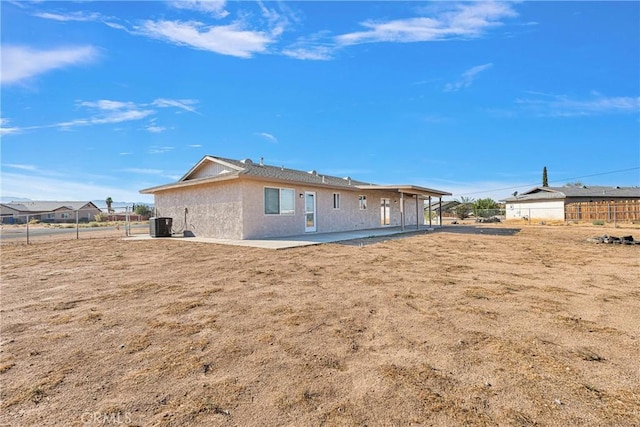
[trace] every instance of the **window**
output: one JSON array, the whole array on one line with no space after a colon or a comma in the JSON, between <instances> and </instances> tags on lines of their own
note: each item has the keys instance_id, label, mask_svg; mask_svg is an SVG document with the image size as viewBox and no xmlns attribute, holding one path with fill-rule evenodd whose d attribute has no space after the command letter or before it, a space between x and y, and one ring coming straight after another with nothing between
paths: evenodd
<instances>
[{"instance_id":1,"label":"window","mask_svg":"<svg viewBox=\"0 0 640 427\"><path fill-rule=\"evenodd\" d=\"M339 209L340 207L340 194L338 193L333 193L333 209Z\"/></svg>"},{"instance_id":2,"label":"window","mask_svg":"<svg viewBox=\"0 0 640 427\"><path fill-rule=\"evenodd\" d=\"M294 214L295 210L295 193L293 189L287 189L273 188L265 187L265 214L273 215Z\"/></svg>"},{"instance_id":3,"label":"window","mask_svg":"<svg viewBox=\"0 0 640 427\"><path fill-rule=\"evenodd\" d=\"M359 209L362 210L366 210L367 208L367 200L365 195L360 195L359 198Z\"/></svg>"},{"instance_id":4,"label":"window","mask_svg":"<svg viewBox=\"0 0 640 427\"><path fill-rule=\"evenodd\" d=\"M69 214L67 213L61 213L61 219L67 219L69 218Z\"/></svg>"}]
</instances>

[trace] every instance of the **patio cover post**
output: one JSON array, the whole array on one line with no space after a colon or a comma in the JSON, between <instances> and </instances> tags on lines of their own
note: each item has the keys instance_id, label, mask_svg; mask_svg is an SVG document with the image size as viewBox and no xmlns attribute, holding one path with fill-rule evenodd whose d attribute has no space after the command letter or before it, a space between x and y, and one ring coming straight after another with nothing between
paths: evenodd
<instances>
[{"instance_id":1,"label":"patio cover post","mask_svg":"<svg viewBox=\"0 0 640 427\"><path fill-rule=\"evenodd\" d=\"M401 230L404 231L405 220L404 215L404 193L402 192L400 192L400 202L401 222Z\"/></svg>"},{"instance_id":2,"label":"patio cover post","mask_svg":"<svg viewBox=\"0 0 640 427\"><path fill-rule=\"evenodd\" d=\"M428 201L428 206L429 224L430 229L432 226L432 217L431 212L432 214L432 209L431 196L429 196Z\"/></svg>"},{"instance_id":3,"label":"patio cover post","mask_svg":"<svg viewBox=\"0 0 640 427\"><path fill-rule=\"evenodd\" d=\"M419 195L417 194L415 195L416 203L416 229L419 230L419 224L420 226L419 217L420 219L419 212Z\"/></svg>"},{"instance_id":4,"label":"patio cover post","mask_svg":"<svg viewBox=\"0 0 640 427\"><path fill-rule=\"evenodd\" d=\"M439 197L439 204L440 208L439 213L439 224L441 228L443 224L442 219L442 197Z\"/></svg>"}]
</instances>

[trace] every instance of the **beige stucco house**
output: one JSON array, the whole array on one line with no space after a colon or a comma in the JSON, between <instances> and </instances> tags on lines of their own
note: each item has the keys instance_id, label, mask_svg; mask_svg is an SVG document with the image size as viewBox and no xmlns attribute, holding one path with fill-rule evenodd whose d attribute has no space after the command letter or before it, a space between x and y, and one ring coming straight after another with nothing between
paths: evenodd
<instances>
[{"instance_id":1,"label":"beige stucco house","mask_svg":"<svg viewBox=\"0 0 640 427\"><path fill-rule=\"evenodd\" d=\"M205 156L177 182L141 190L141 194L153 194L157 217L171 217L173 233L188 233L196 236L232 239L253 239L283 237L314 233L347 231L397 226L404 227L416 227L424 223L423 208L433 198L440 198L451 193L412 185L376 185L360 181L321 174L315 171L307 172L253 162L249 158L241 161L210 156Z\"/></svg>"}]
</instances>

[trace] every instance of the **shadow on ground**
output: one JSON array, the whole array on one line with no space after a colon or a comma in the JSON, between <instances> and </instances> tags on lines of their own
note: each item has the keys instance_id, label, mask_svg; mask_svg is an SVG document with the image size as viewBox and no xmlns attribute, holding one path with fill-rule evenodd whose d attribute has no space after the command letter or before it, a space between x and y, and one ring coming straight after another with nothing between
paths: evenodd
<instances>
[{"instance_id":1,"label":"shadow on ground","mask_svg":"<svg viewBox=\"0 0 640 427\"><path fill-rule=\"evenodd\" d=\"M363 246L393 240L402 239L419 235L438 233L444 233L471 234L477 235L481 234L493 236L512 236L518 233L522 229L518 228L497 228L474 226L457 225L455 226L444 226L430 231L424 230L399 234L364 238L335 242L337 244L351 246Z\"/></svg>"}]
</instances>

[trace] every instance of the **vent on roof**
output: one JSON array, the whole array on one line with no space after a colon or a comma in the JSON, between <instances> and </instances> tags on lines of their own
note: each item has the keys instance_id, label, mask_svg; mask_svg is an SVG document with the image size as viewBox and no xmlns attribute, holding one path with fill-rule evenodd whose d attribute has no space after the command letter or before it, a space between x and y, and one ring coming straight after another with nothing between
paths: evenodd
<instances>
[{"instance_id":1,"label":"vent on roof","mask_svg":"<svg viewBox=\"0 0 640 427\"><path fill-rule=\"evenodd\" d=\"M242 163L250 165L254 163L253 162L250 158L247 158L241 161Z\"/></svg>"}]
</instances>

